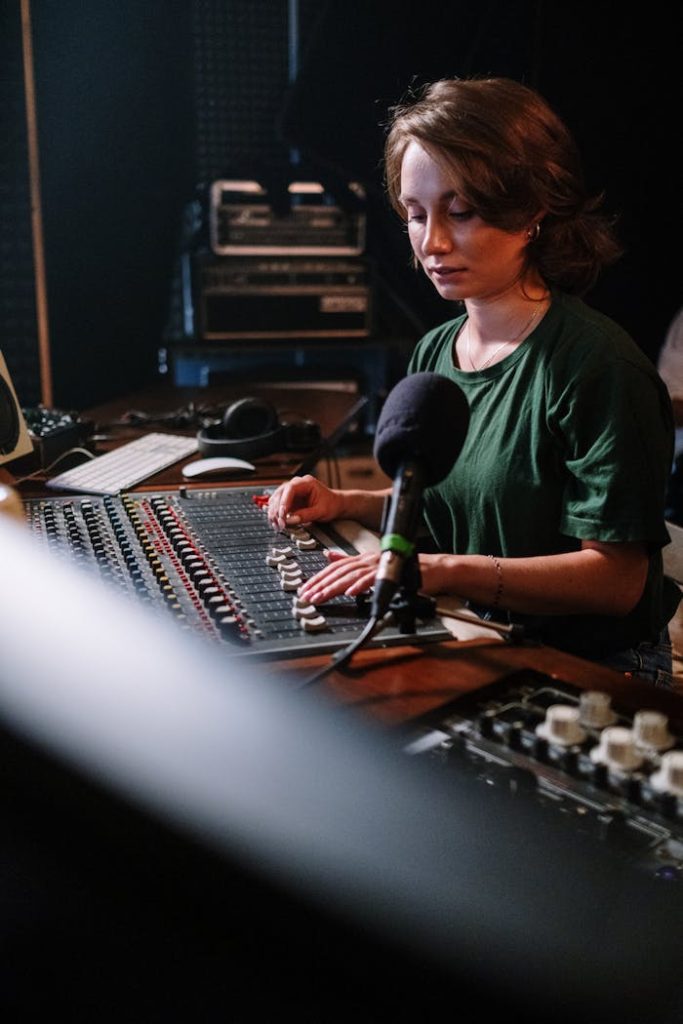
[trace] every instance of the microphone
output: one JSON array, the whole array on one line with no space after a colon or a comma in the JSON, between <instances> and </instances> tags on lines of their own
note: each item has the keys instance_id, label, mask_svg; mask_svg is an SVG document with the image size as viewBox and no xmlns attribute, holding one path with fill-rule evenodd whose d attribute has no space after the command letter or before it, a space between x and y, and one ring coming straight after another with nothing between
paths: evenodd
<instances>
[{"instance_id":1,"label":"microphone","mask_svg":"<svg viewBox=\"0 0 683 1024\"><path fill-rule=\"evenodd\" d=\"M373 617L382 618L402 580L406 564L415 552L415 539L419 526L424 488L437 483L445 477L460 455L469 425L469 407L466 397L458 385L444 376L431 372L423 372L410 375L399 382L388 395L378 420L374 446L374 456L380 467L394 482L390 506L383 528L380 561L374 584L371 611Z\"/></svg>"}]
</instances>

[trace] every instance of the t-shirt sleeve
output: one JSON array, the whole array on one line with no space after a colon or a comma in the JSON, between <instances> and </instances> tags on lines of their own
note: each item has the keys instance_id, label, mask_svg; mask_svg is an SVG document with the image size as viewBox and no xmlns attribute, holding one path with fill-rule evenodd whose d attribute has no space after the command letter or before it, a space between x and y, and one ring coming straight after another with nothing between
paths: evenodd
<instances>
[{"instance_id":1,"label":"t-shirt sleeve","mask_svg":"<svg viewBox=\"0 0 683 1024\"><path fill-rule=\"evenodd\" d=\"M557 405L555 425L561 436L565 452L566 481L560 530L570 536L606 542L642 541L658 547L669 542L664 520L664 500L673 457L673 422L669 396L658 377L623 359L616 359L581 374L565 392Z\"/></svg>"}]
</instances>

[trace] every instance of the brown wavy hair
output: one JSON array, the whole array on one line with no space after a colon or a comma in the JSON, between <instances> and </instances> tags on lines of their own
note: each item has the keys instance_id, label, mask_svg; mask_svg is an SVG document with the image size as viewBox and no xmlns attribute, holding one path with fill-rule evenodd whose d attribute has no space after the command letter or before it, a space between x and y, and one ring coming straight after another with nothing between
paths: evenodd
<instances>
[{"instance_id":1,"label":"brown wavy hair","mask_svg":"<svg viewBox=\"0 0 683 1024\"><path fill-rule=\"evenodd\" d=\"M574 294L583 294L594 284L602 269L623 254L615 233L613 220L601 213L603 196L587 194L577 146L569 129L535 90L508 78L443 79L424 87L418 94L391 109L384 154L385 184L391 204L405 221L407 214L400 201L401 166L408 143L416 140L452 177L462 198L486 222L504 230L517 231L533 222L541 224L527 248L528 258L547 283Z\"/></svg>"}]
</instances>

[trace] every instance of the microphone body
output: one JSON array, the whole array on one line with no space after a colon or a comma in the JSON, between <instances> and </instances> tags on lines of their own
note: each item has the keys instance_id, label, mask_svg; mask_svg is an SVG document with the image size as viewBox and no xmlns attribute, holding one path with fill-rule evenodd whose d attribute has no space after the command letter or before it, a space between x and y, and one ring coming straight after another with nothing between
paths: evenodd
<instances>
[{"instance_id":1,"label":"microphone body","mask_svg":"<svg viewBox=\"0 0 683 1024\"><path fill-rule=\"evenodd\" d=\"M422 372L405 377L389 394L378 420L374 452L377 462L394 483L389 511L383 526L380 562L374 583L371 610L373 617L381 618L385 614L396 591L403 581L407 563L414 559L416 537L420 521L424 488L437 483L447 475L457 459L464 443L469 425L469 406L464 394L454 382L436 373ZM415 576L419 582L419 568Z\"/></svg>"},{"instance_id":2,"label":"microphone body","mask_svg":"<svg viewBox=\"0 0 683 1024\"><path fill-rule=\"evenodd\" d=\"M417 533L420 521L424 483L424 471L416 460L408 460L401 464L394 481L390 506L383 529L380 561L375 580L370 614L379 617L384 615L403 578L406 561L413 556L415 549L414 539Z\"/></svg>"}]
</instances>

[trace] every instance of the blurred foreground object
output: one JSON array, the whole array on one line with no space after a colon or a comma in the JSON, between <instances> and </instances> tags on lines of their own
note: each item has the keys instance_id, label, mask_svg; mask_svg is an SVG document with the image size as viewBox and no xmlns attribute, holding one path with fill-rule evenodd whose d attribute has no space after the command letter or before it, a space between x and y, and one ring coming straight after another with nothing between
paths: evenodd
<instances>
[{"instance_id":1,"label":"blurred foreground object","mask_svg":"<svg viewBox=\"0 0 683 1024\"><path fill-rule=\"evenodd\" d=\"M679 965L683 928L680 883L650 885L610 855L504 794L492 792L489 800L455 771L446 777L401 753L398 738L325 701L323 693L293 690L273 673L231 658L108 590L100 581L45 551L9 517L0 517L0 736L4 782L2 787L0 1004L22 1020L37 1012L96 1020L146 1019L217 1019L248 1003L250 1022L276 1020L284 1007L321 1022L435 1020L449 1000L469 1001L534 1024L590 1019L623 1024L674 1024L683 1010ZM36 580L45 599L36 615Z\"/></svg>"},{"instance_id":2,"label":"blurred foreground object","mask_svg":"<svg viewBox=\"0 0 683 1024\"><path fill-rule=\"evenodd\" d=\"M22 503L17 493L12 487L0 482L0 515L6 515L24 523L24 516Z\"/></svg>"}]
</instances>

